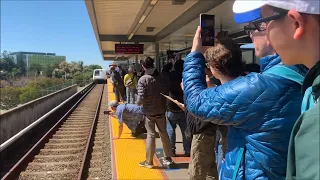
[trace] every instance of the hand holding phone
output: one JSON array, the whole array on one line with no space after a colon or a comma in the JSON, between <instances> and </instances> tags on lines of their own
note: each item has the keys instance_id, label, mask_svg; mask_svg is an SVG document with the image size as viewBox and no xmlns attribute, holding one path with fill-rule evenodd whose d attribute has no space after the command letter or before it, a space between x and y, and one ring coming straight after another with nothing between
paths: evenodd
<instances>
[{"instance_id":1,"label":"hand holding phone","mask_svg":"<svg viewBox=\"0 0 320 180\"><path fill-rule=\"evenodd\" d=\"M105 111L104 110L104 114L110 115L111 111L109 110Z\"/></svg>"}]
</instances>

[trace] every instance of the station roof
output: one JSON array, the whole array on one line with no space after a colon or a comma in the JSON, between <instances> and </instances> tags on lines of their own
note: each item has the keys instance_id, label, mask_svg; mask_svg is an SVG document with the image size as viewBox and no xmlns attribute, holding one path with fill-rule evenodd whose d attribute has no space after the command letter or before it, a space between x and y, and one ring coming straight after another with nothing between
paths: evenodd
<instances>
[{"instance_id":1,"label":"station roof","mask_svg":"<svg viewBox=\"0 0 320 180\"><path fill-rule=\"evenodd\" d=\"M171 50L180 50L191 46L193 37L196 29L199 24L199 14L203 13L214 14L216 17L216 31L220 31L220 27L224 31L234 32L238 33L235 38L240 38L247 37L242 31L244 27L233 22L233 16L232 7L234 0L103 0L85 0L88 12L97 41L102 56L104 60L117 60L122 61L128 59L130 56L115 54L115 44L120 43L128 44L139 43L144 44L145 55L153 56L155 53L154 43L158 41L160 51Z\"/></svg>"}]
</instances>

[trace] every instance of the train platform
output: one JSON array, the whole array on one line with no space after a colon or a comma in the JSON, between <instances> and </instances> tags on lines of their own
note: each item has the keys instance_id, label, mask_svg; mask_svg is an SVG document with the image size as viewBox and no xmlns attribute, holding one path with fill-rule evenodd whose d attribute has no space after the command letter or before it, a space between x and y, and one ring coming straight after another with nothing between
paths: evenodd
<instances>
[{"instance_id":1,"label":"train platform","mask_svg":"<svg viewBox=\"0 0 320 180\"><path fill-rule=\"evenodd\" d=\"M173 180L182 179L188 179L188 166L190 158L188 157L172 157L176 164L172 169L166 169L161 167L159 159L162 155L162 144L160 138L156 138L156 154L154 157L155 168L151 169L138 166L140 162L145 160L146 150L146 145L144 137L138 138L131 137L131 132L125 125L124 127L122 135L120 139L112 140L115 137L117 137L118 129L118 120L110 116L109 115L110 130L110 136L112 143L111 142L112 155L113 179L119 179L121 180L126 179L135 180L133 179L142 180L140 179L160 180L175 179ZM177 127L177 145L176 143L177 150L177 154L183 154L182 137L179 129ZM112 85L108 78L108 98L109 102L115 100L115 96L112 90Z\"/></svg>"}]
</instances>

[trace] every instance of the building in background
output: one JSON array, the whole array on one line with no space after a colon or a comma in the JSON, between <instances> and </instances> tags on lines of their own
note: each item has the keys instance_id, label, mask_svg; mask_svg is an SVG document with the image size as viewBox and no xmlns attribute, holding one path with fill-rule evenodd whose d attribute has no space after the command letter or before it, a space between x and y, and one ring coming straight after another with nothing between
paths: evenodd
<instances>
[{"instance_id":1,"label":"building in background","mask_svg":"<svg viewBox=\"0 0 320 180\"><path fill-rule=\"evenodd\" d=\"M66 61L66 56L58 56L54 53L49 53L31 52L24 52L20 51L22 52L16 52L10 53L10 55L14 60L15 64L16 63L21 60L25 63L27 69L33 64L39 64L44 68L52 64L58 64L64 61Z\"/></svg>"}]
</instances>

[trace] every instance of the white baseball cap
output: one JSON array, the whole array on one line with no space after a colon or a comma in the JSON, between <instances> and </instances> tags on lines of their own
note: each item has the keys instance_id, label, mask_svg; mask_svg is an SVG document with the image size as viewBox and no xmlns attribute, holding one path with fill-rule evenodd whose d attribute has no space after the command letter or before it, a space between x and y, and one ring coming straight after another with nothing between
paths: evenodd
<instances>
[{"instance_id":1,"label":"white baseball cap","mask_svg":"<svg viewBox=\"0 0 320 180\"><path fill-rule=\"evenodd\" d=\"M297 11L301 13L312 14L320 14L319 0L235 0L235 2L233 6L233 12L235 13L235 17L234 18L237 23L243 23L252 21L258 18L257 13L258 12L260 12L260 8L263 6L268 5L279 8L287 10L295 9Z\"/></svg>"}]
</instances>

